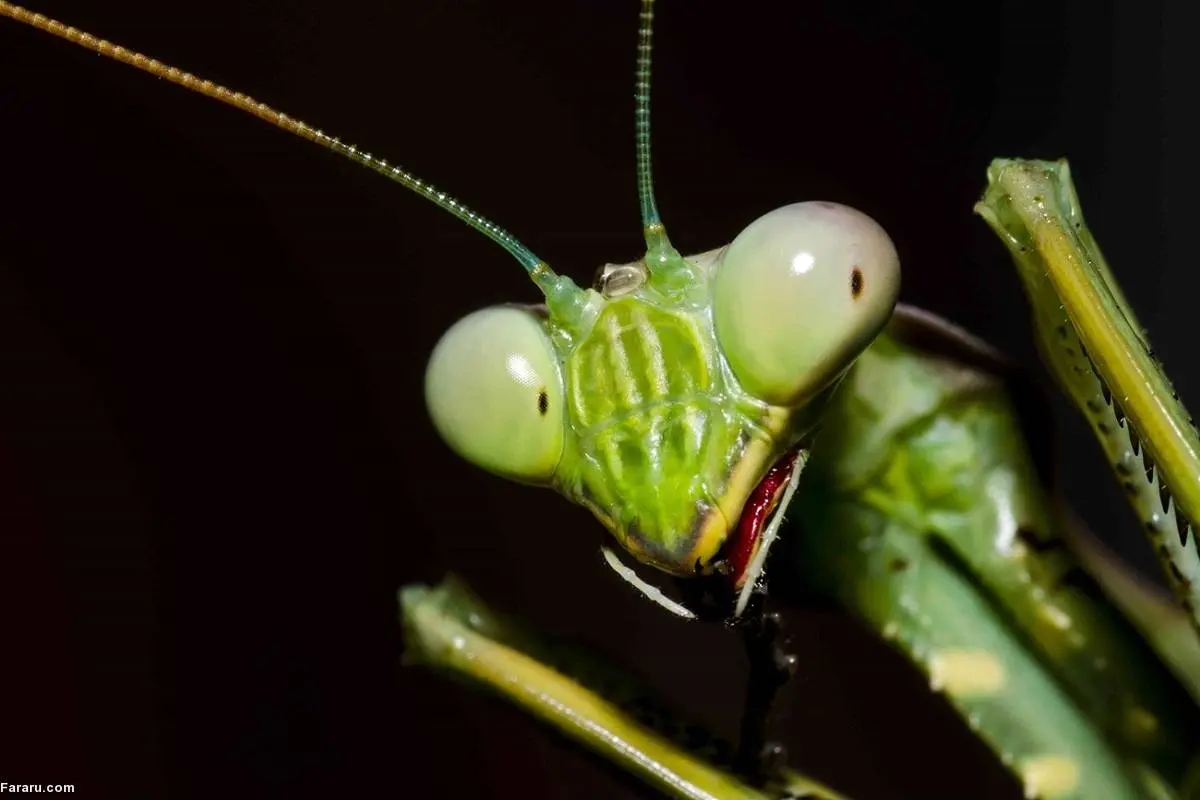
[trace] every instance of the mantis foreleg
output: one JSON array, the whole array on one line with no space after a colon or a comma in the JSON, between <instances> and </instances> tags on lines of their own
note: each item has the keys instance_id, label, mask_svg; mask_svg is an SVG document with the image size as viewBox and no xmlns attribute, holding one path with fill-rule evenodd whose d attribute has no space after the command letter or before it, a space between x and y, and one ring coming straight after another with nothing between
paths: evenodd
<instances>
[{"instance_id":1,"label":"mantis foreleg","mask_svg":"<svg viewBox=\"0 0 1200 800\"><path fill-rule=\"evenodd\" d=\"M998 159L989 168L989 187L976 209L1009 247L1031 303L1040 349L1049 368L1087 418L1141 521L1179 603L1188 611L1196 630L1200 633L1200 561L1195 534L1200 512L1200 435L1151 351L1146 335L1112 275L1084 219L1066 161L1053 162Z\"/></svg>"}]
</instances>

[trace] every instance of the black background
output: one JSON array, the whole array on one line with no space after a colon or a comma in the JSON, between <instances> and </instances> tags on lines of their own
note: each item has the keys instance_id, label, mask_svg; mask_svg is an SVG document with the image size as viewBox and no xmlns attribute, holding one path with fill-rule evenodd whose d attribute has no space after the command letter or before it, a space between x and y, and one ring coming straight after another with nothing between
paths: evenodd
<instances>
[{"instance_id":1,"label":"black background","mask_svg":"<svg viewBox=\"0 0 1200 800\"><path fill-rule=\"evenodd\" d=\"M82 797L347 796L619 797L644 794L504 705L398 664L395 588L458 571L489 601L550 631L580 637L619 657L708 725L733 733L744 666L732 635L667 619L608 574L595 551L598 523L548 492L507 485L454 458L436 437L422 407L423 362L441 332L463 313L497 301L537 299L514 261L451 218L377 176L211 102L6 22L0 24L0 652L0 781L77 783ZM827 2L733 4L660 3L653 115L658 202L676 245L691 253L723 244L764 211L805 198L844 201L873 214L895 238L905 266L903 297L966 325L1037 369L1021 290L1003 249L971 211L991 156L1070 157L1088 218L1183 396L1200 393L1191 327L1197 278L1193 252L1196 127L1187 118L1198 61L1182 3L1043 2L978 4ZM641 254L633 169L632 86L637 3L583 2L266 3L45 2L37 9L248 93L417 171L517 233L534 251L583 283L601 263L633 260ZM806 611L792 619L801 663L779 730L794 761L857 798L1019 798L1017 788L901 663L833 614ZM1136 562L1149 569L1135 525L1083 425L1059 402L1066 489L1089 523Z\"/></svg>"}]
</instances>

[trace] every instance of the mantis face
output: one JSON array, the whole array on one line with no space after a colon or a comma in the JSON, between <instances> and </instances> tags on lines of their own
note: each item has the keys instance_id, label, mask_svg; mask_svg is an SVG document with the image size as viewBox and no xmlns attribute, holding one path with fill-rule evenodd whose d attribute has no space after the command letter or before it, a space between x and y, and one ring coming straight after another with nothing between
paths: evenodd
<instances>
[{"instance_id":1,"label":"mantis face","mask_svg":"<svg viewBox=\"0 0 1200 800\"><path fill-rule=\"evenodd\" d=\"M550 487L591 510L628 554L664 572L683 577L722 574L738 589L752 576L764 523L800 470L799 452L841 376L889 319L899 292L899 259L890 238L874 220L849 206L809 201L783 207L756 220L724 248L685 258L671 251L630 264L602 268L594 287L547 309L499 305L460 319L439 341L429 361L425 383L427 406L438 432L457 453L480 467L508 479Z\"/></svg>"}]
</instances>

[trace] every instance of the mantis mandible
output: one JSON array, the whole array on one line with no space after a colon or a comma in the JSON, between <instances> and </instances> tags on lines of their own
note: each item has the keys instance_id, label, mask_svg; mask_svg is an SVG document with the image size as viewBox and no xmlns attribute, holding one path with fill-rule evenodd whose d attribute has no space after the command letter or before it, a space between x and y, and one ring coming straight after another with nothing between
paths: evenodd
<instances>
[{"instance_id":1,"label":"mantis mandible","mask_svg":"<svg viewBox=\"0 0 1200 800\"><path fill-rule=\"evenodd\" d=\"M738 606L743 609L747 598L746 595L742 594L743 595L739 595L739 601ZM873 285L876 283L874 279L870 279L875 276L871 276L871 278L868 278L868 281L866 281L866 285ZM535 271L539 269L538 263L530 263L529 266L533 268ZM848 281L847 285L850 285L852 288L854 284L853 280L853 276L849 277L848 276ZM746 587L746 585L751 585L755 583L751 581L749 582L742 581L742 588ZM545 275L545 272L538 272L538 275ZM670 260L670 255L668 255L667 260ZM652 250L654 246L654 242L652 242ZM733 503L737 505L737 501L733 501L735 502ZM626 530L625 533L628 533L628 530ZM877 326L878 322L876 325L876 329L877 331ZM828 378L828 374L827 376L823 378ZM551 287L552 290L555 287ZM666 271L665 269L664 272Z\"/></svg>"}]
</instances>

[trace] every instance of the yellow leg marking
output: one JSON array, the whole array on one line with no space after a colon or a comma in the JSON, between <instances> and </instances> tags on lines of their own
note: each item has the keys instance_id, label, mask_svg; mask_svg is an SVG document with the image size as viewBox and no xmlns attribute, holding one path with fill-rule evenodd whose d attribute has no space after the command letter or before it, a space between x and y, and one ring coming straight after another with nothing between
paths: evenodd
<instances>
[{"instance_id":1,"label":"yellow leg marking","mask_svg":"<svg viewBox=\"0 0 1200 800\"><path fill-rule=\"evenodd\" d=\"M1048 755L1029 759L1021 764L1020 769L1025 789L1025 797L1031 800L1048 800L1069 795L1077 791L1079 780L1079 765L1074 759L1061 755Z\"/></svg>"},{"instance_id":2,"label":"yellow leg marking","mask_svg":"<svg viewBox=\"0 0 1200 800\"><path fill-rule=\"evenodd\" d=\"M1038 609L1040 614L1047 619L1047 621L1061 631L1066 631L1070 630L1072 626L1072 622L1069 616L1061 609L1055 606L1048 604L1041 604Z\"/></svg>"},{"instance_id":3,"label":"yellow leg marking","mask_svg":"<svg viewBox=\"0 0 1200 800\"><path fill-rule=\"evenodd\" d=\"M930 663L930 679L933 690L943 690L954 696L990 695L998 692L1005 686L1006 674L1003 664L992 654L983 650L945 650L933 654Z\"/></svg>"}]
</instances>

